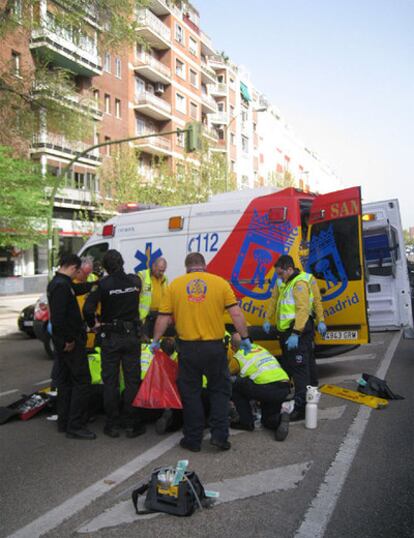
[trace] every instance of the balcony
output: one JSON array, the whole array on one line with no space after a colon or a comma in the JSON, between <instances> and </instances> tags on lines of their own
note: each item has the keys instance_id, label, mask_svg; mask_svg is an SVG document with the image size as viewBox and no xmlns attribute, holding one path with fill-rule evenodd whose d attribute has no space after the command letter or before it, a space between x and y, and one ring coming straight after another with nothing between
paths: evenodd
<instances>
[{"instance_id":1,"label":"balcony","mask_svg":"<svg viewBox=\"0 0 414 538\"><path fill-rule=\"evenodd\" d=\"M227 85L224 83L218 83L209 87L211 96L212 95L221 96L227 96Z\"/></svg>"},{"instance_id":2,"label":"balcony","mask_svg":"<svg viewBox=\"0 0 414 538\"><path fill-rule=\"evenodd\" d=\"M88 144L78 141L68 141L64 136L52 133L42 133L33 137L33 141L31 149L31 154L40 153L47 153L59 157L63 157L67 159L71 159L85 150L92 144ZM81 157L78 161L88 164L99 165L101 158L98 148L92 150L86 155Z\"/></svg>"},{"instance_id":3,"label":"balcony","mask_svg":"<svg viewBox=\"0 0 414 538\"><path fill-rule=\"evenodd\" d=\"M154 136L149 138L137 140L134 143L136 148L143 152L159 156L166 156L171 155L172 149L172 144L171 139L166 137L160 136Z\"/></svg>"},{"instance_id":4,"label":"balcony","mask_svg":"<svg viewBox=\"0 0 414 538\"><path fill-rule=\"evenodd\" d=\"M75 40L71 32L63 28L59 28L55 26L51 26L53 30L43 27L33 29L31 33L30 49L35 51L41 56L55 64L76 74L90 77L102 74L102 63L92 39L85 36Z\"/></svg>"},{"instance_id":5,"label":"balcony","mask_svg":"<svg viewBox=\"0 0 414 538\"><path fill-rule=\"evenodd\" d=\"M202 31L200 31L201 51L203 54L207 56L214 55L215 53L211 38L206 34Z\"/></svg>"},{"instance_id":6,"label":"balcony","mask_svg":"<svg viewBox=\"0 0 414 538\"><path fill-rule=\"evenodd\" d=\"M74 92L69 91L65 88L59 89L59 87L55 87L53 88L49 87L45 84L34 82L33 87L33 92L36 97L54 100L55 101L59 101L61 104L93 118L96 120L101 120L103 116L103 112L99 108L98 102L90 96Z\"/></svg>"},{"instance_id":7,"label":"balcony","mask_svg":"<svg viewBox=\"0 0 414 538\"><path fill-rule=\"evenodd\" d=\"M209 95L205 93L202 93L201 97L202 101L202 110L207 113L213 113L217 112L217 102Z\"/></svg>"},{"instance_id":8,"label":"balcony","mask_svg":"<svg viewBox=\"0 0 414 538\"><path fill-rule=\"evenodd\" d=\"M167 101L163 100L148 92L142 92L135 97L134 109L140 112L145 115L153 118L160 121L167 121L171 119L171 105Z\"/></svg>"},{"instance_id":9,"label":"balcony","mask_svg":"<svg viewBox=\"0 0 414 538\"><path fill-rule=\"evenodd\" d=\"M164 84L171 84L171 69L167 66L149 54L143 53L138 55L134 67L135 72L140 74L149 80L153 82L160 82Z\"/></svg>"},{"instance_id":10,"label":"balcony","mask_svg":"<svg viewBox=\"0 0 414 538\"><path fill-rule=\"evenodd\" d=\"M212 141L216 143L217 143L219 139L218 134L216 130L203 125L202 128L202 135Z\"/></svg>"},{"instance_id":11,"label":"balcony","mask_svg":"<svg viewBox=\"0 0 414 538\"><path fill-rule=\"evenodd\" d=\"M215 84L217 83L217 79L215 71L205 62L201 61L201 77L202 81L208 84Z\"/></svg>"},{"instance_id":12,"label":"balcony","mask_svg":"<svg viewBox=\"0 0 414 538\"><path fill-rule=\"evenodd\" d=\"M143 26L137 29L137 33L146 40L151 47L162 50L171 48L171 30L153 13L147 9L140 9L137 13L137 22Z\"/></svg>"},{"instance_id":13,"label":"balcony","mask_svg":"<svg viewBox=\"0 0 414 538\"><path fill-rule=\"evenodd\" d=\"M220 125L225 125L227 126L229 118L228 114L225 112L218 112L214 114L211 114L209 117L210 123L212 123Z\"/></svg>"},{"instance_id":14,"label":"balcony","mask_svg":"<svg viewBox=\"0 0 414 538\"><path fill-rule=\"evenodd\" d=\"M159 16L168 15L170 14L170 9L167 4L166 0L150 0L149 6L152 12Z\"/></svg>"}]
</instances>

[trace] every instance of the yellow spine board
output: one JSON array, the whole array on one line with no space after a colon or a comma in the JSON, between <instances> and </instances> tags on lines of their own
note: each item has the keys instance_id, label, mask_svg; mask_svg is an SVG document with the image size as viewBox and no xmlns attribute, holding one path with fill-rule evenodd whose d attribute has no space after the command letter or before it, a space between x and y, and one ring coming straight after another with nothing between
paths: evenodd
<instances>
[{"instance_id":1,"label":"yellow spine board","mask_svg":"<svg viewBox=\"0 0 414 538\"><path fill-rule=\"evenodd\" d=\"M381 398L373 396L363 394L359 392L350 390L339 386L326 384L320 387L320 392L331 395L336 397L341 398L352 401L356 403L368 406L375 409L382 409L388 406L388 400Z\"/></svg>"}]
</instances>

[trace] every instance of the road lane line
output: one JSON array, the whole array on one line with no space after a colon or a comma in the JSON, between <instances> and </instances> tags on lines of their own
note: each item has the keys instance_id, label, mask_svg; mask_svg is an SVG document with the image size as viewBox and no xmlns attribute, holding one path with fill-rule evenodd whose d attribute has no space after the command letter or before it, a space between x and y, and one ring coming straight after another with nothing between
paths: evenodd
<instances>
[{"instance_id":1,"label":"road lane line","mask_svg":"<svg viewBox=\"0 0 414 538\"><path fill-rule=\"evenodd\" d=\"M80 511L118 485L132 476L140 470L156 459L160 457L176 445L182 436L182 432L177 432L147 450L126 464L67 500L58 506L47 512L24 527L11 534L8 538L37 538L53 529Z\"/></svg>"},{"instance_id":2,"label":"road lane line","mask_svg":"<svg viewBox=\"0 0 414 538\"><path fill-rule=\"evenodd\" d=\"M313 462L303 462L303 463L288 465L230 479L226 479L218 482L206 484L205 489L219 492L220 496L213 506L225 503L280 491L286 491L295 488L303 479ZM104 528L114 527L144 519L150 519L164 515L160 513L141 515L136 514L130 499L118 503L77 529L77 533L92 533Z\"/></svg>"},{"instance_id":3,"label":"road lane line","mask_svg":"<svg viewBox=\"0 0 414 538\"><path fill-rule=\"evenodd\" d=\"M342 382L357 381L361 378L362 374L348 373L350 374L344 374L340 376L337 376L322 378L319 379L319 385L328 384L338 384Z\"/></svg>"},{"instance_id":4,"label":"road lane line","mask_svg":"<svg viewBox=\"0 0 414 538\"><path fill-rule=\"evenodd\" d=\"M356 360L371 360L377 358L376 354L362 354L358 355L347 355L349 356L343 355L341 356L324 359L317 359L317 361L318 365L322 366L326 364L331 364L341 362L348 362Z\"/></svg>"},{"instance_id":5,"label":"road lane line","mask_svg":"<svg viewBox=\"0 0 414 538\"><path fill-rule=\"evenodd\" d=\"M11 389L11 390L0 393L0 397L4 396L18 392L20 391L17 389Z\"/></svg>"},{"instance_id":6,"label":"road lane line","mask_svg":"<svg viewBox=\"0 0 414 538\"><path fill-rule=\"evenodd\" d=\"M46 379L38 382L33 385L38 386L43 385L47 383L48 385L51 381L50 377L49 379Z\"/></svg>"},{"instance_id":7,"label":"road lane line","mask_svg":"<svg viewBox=\"0 0 414 538\"><path fill-rule=\"evenodd\" d=\"M327 472L317 494L312 501L305 515L303 522L295 533L294 538L322 538L326 530L339 498L368 423L372 408L361 406L357 415L350 427L347 434L338 451L335 458ZM375 376L384 379L401 338L401 331L392 338Z\"/></svg>"}]
</instances>

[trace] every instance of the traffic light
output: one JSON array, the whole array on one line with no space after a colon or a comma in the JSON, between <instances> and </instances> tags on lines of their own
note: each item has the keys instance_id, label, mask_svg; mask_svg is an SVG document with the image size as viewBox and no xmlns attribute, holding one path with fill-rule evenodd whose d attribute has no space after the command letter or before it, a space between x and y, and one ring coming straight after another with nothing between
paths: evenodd
<instances>
[{"instance_id":1,"label":"traffic light","mask_svg":"<svg viewBox=\"0 0 414 538\"><path fill-rule=\"evenodd\" d=\"M191 152L200 150L201 148L202 127L200 122L192 122L186 124L185 142L185 146L186 152Z\"/></svg>"}]
</instances>

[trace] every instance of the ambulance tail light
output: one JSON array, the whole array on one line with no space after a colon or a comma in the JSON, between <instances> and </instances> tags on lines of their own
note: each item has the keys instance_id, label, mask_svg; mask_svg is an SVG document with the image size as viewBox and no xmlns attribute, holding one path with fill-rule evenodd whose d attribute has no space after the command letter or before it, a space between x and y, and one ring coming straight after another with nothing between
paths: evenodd
<instances>
[{"instance_id":1,"label":"ambulance tail light","mask_svg":"<svg viewBox=\"0 0 414 538\"><path fill-rule=\"evenodd\" d=\"M108 224L103 226L102 235L104 237L113 237L115 234L115 226L112 224Z\"/></svg>"},{"instance_id":2,"label":"ambulance tail light","mask_svg":"<svg viewBox=\"0 0 414 538\"><path fill-rule=\"evenodd\" d=\"M181 216L174 216L169 218L169 230L171 231L182 230L184 225L184 218Z\"/></svg>"},{"instance_id":3,"label":"ambulance tail light","mask_svg":"<svg viewBox=\"0 0 414 538\"><path fill-rule=\"evenodd\" d=\"M270 208L269 213L269 221L273 223L281 223L286 221L287 215L287 208L285 207L277 207L273 208Z\"/></svg>"},{"instance_id":4,"label":"ambulance tail light","mask_svg":"<svg viewBox=\"0 0 414 538\"><path fill-rule=\"evenodd\" d=\"M376 220L376 215L373 213L365 213L367 214L363 214L362 219L365 222L370 222Z\"/></svg>"}]
</instances>

